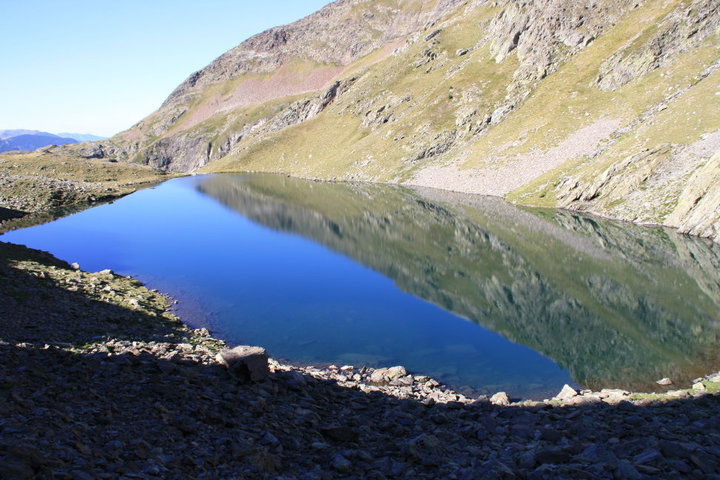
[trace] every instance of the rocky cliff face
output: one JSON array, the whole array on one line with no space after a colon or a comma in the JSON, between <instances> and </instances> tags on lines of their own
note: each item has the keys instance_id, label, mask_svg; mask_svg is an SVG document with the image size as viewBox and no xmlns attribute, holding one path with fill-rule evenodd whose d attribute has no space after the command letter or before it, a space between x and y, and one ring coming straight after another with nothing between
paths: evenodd
<instances>
[{"instance_id":1,"label":"rocky cliff face","mask_svg":"<svg viewBox=\"0 0 720 480\"><path fill-rule=\"evenodd\" d=\"M316 178L393 182L504 196L517 203L568 208L644 223L661 223L720 241L717 153L720 149L720 9L716 0L605 0L594 2L563 0L437 0L340 0L291 25L274 28L247 40L189 78L172 93L158 111L110 140L74 148L82 155L135 161L174 171L269 171Z\"/></svg>"}]
</instances>

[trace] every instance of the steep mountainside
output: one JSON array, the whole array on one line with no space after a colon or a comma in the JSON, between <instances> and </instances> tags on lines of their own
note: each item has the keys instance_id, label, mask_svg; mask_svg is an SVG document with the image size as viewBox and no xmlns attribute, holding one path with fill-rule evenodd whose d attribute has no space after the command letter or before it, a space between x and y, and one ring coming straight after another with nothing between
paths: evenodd
<instances>
[{"instance_id":1,"label":"steep mountainside","mask_svg":"<svg viewBox=\"0 0 720 480\"><path fill-rule=\"evenodd\" d=\"M504 196L518 203L583 210L642 223L661 223L720 241L720 4L715 0L602 0L590 3L567 0L435 0L340 0L291 25L271 29L240 44L179 85L157 112L110 140L71 148L87 157L108 157L143 163L174 171L272 171L307 177L393 182Z\"/></svg>"}]
</instances>

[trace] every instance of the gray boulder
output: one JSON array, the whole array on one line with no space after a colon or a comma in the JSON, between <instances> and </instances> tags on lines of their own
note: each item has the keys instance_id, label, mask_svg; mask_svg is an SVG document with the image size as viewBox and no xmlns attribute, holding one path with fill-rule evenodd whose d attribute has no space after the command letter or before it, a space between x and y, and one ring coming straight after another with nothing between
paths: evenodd
<instances>
[{"instance_id":1,"label":"gray boulder","mask_svg":"<svg viewBox=\"0 0 720 480\"><path fill-rule=\"evenodd\" d=\"M239 346L232 349L224 350L218 353L216 357L217 362L227 367L229 373L242 382L256 382L264 380L269 374L268 356L265 349L261 347L251 346Z\"/></svg>"}]
</instances>

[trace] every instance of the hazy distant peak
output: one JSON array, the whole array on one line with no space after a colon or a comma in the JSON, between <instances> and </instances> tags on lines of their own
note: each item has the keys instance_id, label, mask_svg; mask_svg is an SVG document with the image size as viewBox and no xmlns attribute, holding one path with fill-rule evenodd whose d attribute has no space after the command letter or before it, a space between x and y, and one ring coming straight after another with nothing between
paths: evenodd
<instances>
[{"instance_id":1,"label":"hazy distant peak","mask_svg":"<svg viewBox=\"0 0 720 480\"><path fill-rule=\"evenodd\" d=\"M94 141L103 140L109 137L98 136L91 134L75 133L61 132L56 135L61 137L74 139L80 142Z\"/></svg>"},{"instance_id":2,"label":"hazy distant peak","mask_svg":"<svg viewBox=\"0 0 720 480\"><path fill-rule=\"evenodd\" d=\"M22 135L33 135L56 136L50 133L36 130L20 129L7 129L5 130L0 130L0 139L6 139Z\"/></svg>"},{"instance_id":3,"label":"hazy distant peak","mask_svg":"<svg viewBox=\"0 0 720 480\"><path fill-rule=\"evenodd\" d=\"M78 143L77 139L62 137L51 133L32 130L23 130L17 129L15 130L6 130L0 131L0 152L21 150L24 151L32 151L50 145L62 145ZM31 132L29 133L21 133L23 132Z\"/></svg>"}]
</instances>

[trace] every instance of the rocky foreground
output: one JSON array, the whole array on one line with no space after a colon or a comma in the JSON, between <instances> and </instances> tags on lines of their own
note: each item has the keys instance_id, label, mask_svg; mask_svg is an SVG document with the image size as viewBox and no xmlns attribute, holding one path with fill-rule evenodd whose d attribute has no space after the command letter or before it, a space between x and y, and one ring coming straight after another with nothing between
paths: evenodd
<instances>
[{"instance_id":1,"label":"rocky foreground","mask_svg":"<svg viewBox=\"0 0 720 480\"><path fill-rule=\"evenodd\" d=\"M460 479L511 478L556 479L720 478L720 398L715 394L717 377L708 377L694 388L667 395L638 395L620 391L576 392L566 387L559 397L545 402L512 402L504 396L470 399L446 389L430 378L408 374L403 367L375 370L359 367L296 367L269 360L269 376L260 382L242 383L215 359L226 346L203 330L192 330L168 312L169 300L132 279L109 272L87 273L41 252L8 244L0 244L0 443L0 479L190 478L213 479L451 478Z\"/></svg>"}]
</instances>

